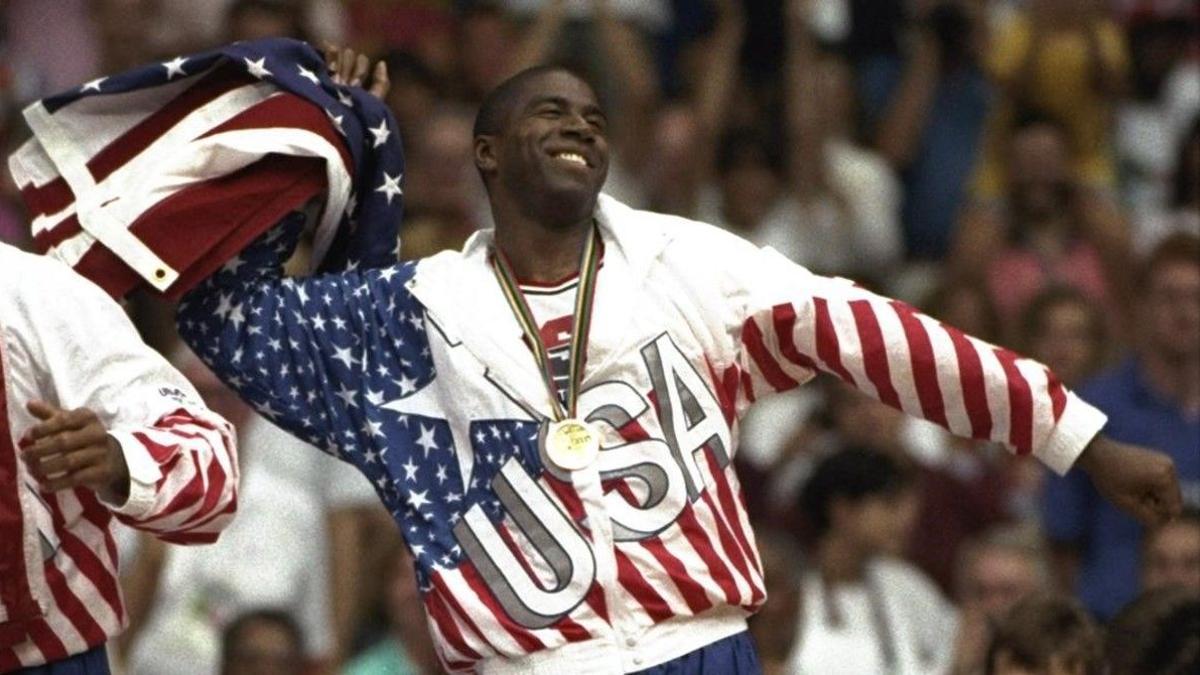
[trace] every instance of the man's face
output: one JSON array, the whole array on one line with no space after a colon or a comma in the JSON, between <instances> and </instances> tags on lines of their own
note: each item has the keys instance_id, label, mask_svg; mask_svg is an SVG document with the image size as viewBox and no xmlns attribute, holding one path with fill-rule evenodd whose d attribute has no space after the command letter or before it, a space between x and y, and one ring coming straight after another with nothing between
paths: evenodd
<instances>
[{"instance_id":1,"label":"man's face","mask_svg":"<svg viewBox=\"0 0 1200 675\"><path fill-rule=\"evenodd\" d=\"M1009 182L1014 207L1022 217L1033 220L1040 220L1060 215L1066 207L1070 186L1068 152L1061 132L1053 126L1042 124L1020 130L1012 137L1009 162Z\"/></svg>"},{"instance_id":2,"label":"man's face","mask_svg":"<svg viewBox=\"0 0 1200 675\"><path fill-rule=\"evenodd\" d=\"M1144 554L1143 565L1143 584L1145 591L1171 586L1180 586L1193 591L1200 591L1200 523L1180 521L1163 526L1148 538Z\"/></svg>"},{"instance_id":3,"label":"man's face","mask_svg":"<svg viewBox=\"0 0 1200 675\"><path fill-rule=\"evenodd\" d=\"M1146 324L1149 349L1157 350L1175 359L1195 357L1200 345L1200 266L1182 261L1169 263L1152 273L1147 285L1144 301L1144 308L1148 315Z\"/></svg>"},{"instance_id":4,"label":"man's face","mask_svg":"<svg viewBox=\"0 0 1200 675\"><path fill-rule=\"evenodd\" d=\"M224 665L223 675L289 675L298 671L302 658L299 647L287 632L275 624L266 622L258 622L245 627L236 645L230 650L229 659Z\"/></svg>"},{"instance_id":5,"label":"man's face","mask_svg":"<svg viewBox=\"0 0 1200 675\"><path fill-rule=\"evenodd\" d=\"M1001 549L985 549L979 553L968 567L962 589L964 606L977 608L990 619L997 620L1011 609L1019 600L1040 589L1040 585L1037 568L1030 558L1017 552Z\"/></svg>"},{"instance_id":6,"label":"man's face","mask_svg":"<svg viewBox=\"0 0 1200 675\"><path fill-rule=\"evenodd\" d=\"M1092 325L1092 317L1087 307L1074 302L1057 304L1047 309L1042 319L1040 333L1034 336L1031 346L1031 356L1049 367L1067 385L1074 385L1086 376L1089 368L1094 362L1101 347L1096 340Z\"/></svg>"},{"instance_id":7,"label":"man's face","mask_svg":"<svg viewBox=\"0 0 1200 675\"><path fill-rule=\"evenodd\" d=\"M608 165L607 120L590 86L566 72L552 72L541 75L526 83L510 111L504 128L491 144L499 187L532 207L531 212L543 211L542 206L548 204L555 211L569 212L571 217L591 210L607 176Z\"/></svg>"}]
</instances>

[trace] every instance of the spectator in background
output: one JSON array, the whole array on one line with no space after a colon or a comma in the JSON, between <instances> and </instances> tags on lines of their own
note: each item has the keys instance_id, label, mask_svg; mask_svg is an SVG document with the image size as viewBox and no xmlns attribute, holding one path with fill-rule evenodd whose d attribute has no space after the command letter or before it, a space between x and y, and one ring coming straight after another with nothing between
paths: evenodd
<instances>
[{"instance_id":1,"label":"spectator in background","mask_svg":"<svg viewBox=\"0 0 1200 675\"><path fill-rule=\"evenodd\" d=\"M789 143L787 194L796 205L788 210L787 236L775 247L797 262L817 272L886 278L902 256L900 220L901 193L899 183L890 166L875 152L858 144L854 138L857 109L851 68L841 57L818 49L810 22L809 0L789 0L784 78L786 127Z\"/></svg>"},{"instance_id":2,"label":"spectator in background","mask_svg":"<svg viewBox=\"0 0 1200 675\"><path fill-rule=\"evenodd\" d=\"M910 565L890 556L901 550L914 523L903 505L912 478L896 461L881 453L852 449L835 453L820 461L804 489L800 502L816 536L812 570L805 573L801 593L803 610L796 644L788 661L788 672L830 675L888 672L897 674L938 672L949 663L951 643L947 638L956 628L955 612L930 581Z\"/></svg>"},{"instance_id":3,"label":"spectator in background","mask_svg":"<svg viewBox=\"0 0 1200 675\"><path fill-rule=\"evenodd\" d=\"M905 555L946 592L952 590L955 559L960 546L972 537L1005 520L1006 486L1003 475L993 471L968 472L947 470L944 460L933 453L946 451L940 446L929 448L922 446L923 436L918 430L930 424L912 418L837 381L831 381L827 391L827 404L836 443L843 447L862 447L885 455L903 468L911 482L898 507L908 512L915 525L906 530L902 546L896 553Z\"/></svg>"},{"instance_id":4,"label":"spectator in background","mask_svg":"<svg viewBox=\"0 0 1200 675\"><path fill-rule=\"evenodd\" d=\"M422 125L433 113L443 96L442 88L436 75L416 54L401 50L393 50L386 55L385 61L391 86L384 100L396 118L401 137L406 145L419 135Z\"/></svg>"},{"instance_id":5,"label":"spectator in background","mask_svg":"<svg viewBox=\"0 0 1200 675\"><path fill-rule=\"evenodd\" d=\"M957 600L960 608L960 620L955 645L954 661L949 675L982 675L985 670L988 649L992 639L992 630L1017 603L1031 595L1048 591L1050 586L1049 563L1037 535L1029 529L997 528L966 544L960 552L956 577Z\"/></svg>"},{"instance_id":6,"label":"spectator in background","mask_svg":"<svg viewBox=\"0 0 1200 675\"><path fill-rule=\"evenodd\" d=\"M1195 592L1200 592L1200 510L1193 508L1185 511L1180 518L1160 526L1147 533L1142 552L1141 574L1142 588L1147 591L1176 586Z\"/></svg>"},{"instance_id":7,"label":"spectator in background","mask_svg":"<svg viewBox=\"0 0 1200 675\"><path fill-rule=\"evenodd\" d=\"M964 214L951 271L960 276L983 278L1004 325L1016 327L1022 311L1039 291L1054 284L1076 288L1110 312L1122 310L1128 295L1130 256L1127 226L1108 200L1089 198L1087 191L1072 178L1069 166L1069 150L1064 129L1047 118L1028 116L1019 121L1011 135L1007 163L1007 198L1001 202L974 202ZM1015 331L1002 337L1008 342L1016 339Z\"/></svg>"},{"instance_id":8,"label":"spectator in background","mask_svg":"<svg viewBox=\"0 0 1200 675\"><path fill-rule=\"evenodd\" d=\"M226 30L226 39L231 42L236 41L253 40L270 37L289 37L300 40L309 41L306 24L305 5L297 0L233 0L227 7L224 23Z\"/></svg>"},{"instance_id":9,"label":"spectator in background","mask_svg":"<svg viewBox=\"0 0 1200 675\"><path fill-rule=\"evenodd\" d=\"M793 649L799 632L803 601L801 589L805 567L804 558L791 533L772 528L761 523L755 523L756 537L769 601L749 621L750 630L756 644L764 675L787 675L787 660Z\"/></svg>"},{"instance_id":10,"label":"spectator in background","mask_svg":"<svg viewBox=\"0 0 1200 675\"><path fill-rule=\"evenodd\" d=\"M1150 16L1135 18L1128 27L1133 69L1131 96L1120 104L1116 120L1116 141L1121 173L1121 194L1135 224L1135 243L1141 252L1147 252L1164 233L1155 232L1160 220L1168 218L1173 211L1172 181L1181 147L1187 145L1186 137L1200 108L1200 53L1194 53L1200 15L1193 6L1191 21L1184 15Z\"/></svg>"},{"instance_id":11,"label":"spectator in background","mask_svg":"<svg viewBox=\"0 0 1200 675\"><path fill-rule=\"evenodd\" d=\"M297 623L287 613L271 610L254 610L236 617L223 632L220 666L220 675L294 675L303 670L302 647L305 639ZM164 670L159 672L177 672Z\"/></svg>"},{"instance_id":12,"label":"spectator in background","mask_svg":"<svg viewBox=\"0 0 1200 675\"><path fill-rule=\"evenodd\" d=\"M383 636L345 667L341 675L434 675L441 672L437 654L430 638L412 559L399 539L391 536L388 540L388 551L383 560L383 592L375 598L386 632Z\"/></svg>"},{"instance_id":13,"label":"spectator in background","mask_svg":"<svg viewBox=\"0 0 1200 675\"><path fill-rule=\"evenodd\" d=\"M1177 234L1161 243L1145 263L1140 276L1137 321L1140 330L1134 354L1079 388L1079 395L1109 415L1108 432L1115 438L1159 448L1174 458L1186 505L1200 505L1200 290L1200 238ZM1056 546L1056 566L1064 582L1074 587L1090 610L1102 618L1109 618L1133 596L1137 583L1141 530L1136 522L1106 505L1097 493L1075 477L1047 477L1043 515L1047 535Z\"/></svg>"},{"instance_id":14,"label":"spectator in background","mask_svg":"<svg viewBox=\"0 0 1200 675\"><path fill-rule=\"evenodd\" d=\"M405 259L419 259L447 249L459 250L470 235L483 226L492 224L486 197L474 165L474 149L472 141L473 111L447 105L435 109L413 137L408 147L408 166L405 190L406 199L402 254Z\"/></svg>"},{"instance_id":15,"label":"spectator in background","mask_svg":"<svg viewBox=\"0 0 1200 675\"><path fill-rule=\"evenodd\" d=\"M1096 373L1105 362L1109 352L1108 327L1098 306L1078 290L1067 287L1052 287L1043 291L1030 302L1022 317L1020 347L1029 357L1047 366L1066 386L1075 387Z\"/></svg>"},{"instance_id":16,"label":"spectator in background","mask_svg":"<svg viewBox=\"0 0 1200 675\"><path fill-rule=\"evenodd\" d=\"M1148 214L1138 219L1134 230L1135 246L1139 251L1149 251L1159 242L1172 234L1181 232L1200 237L1200 113L1193 120L1191 127L1179 145L1170 182L1169 200L1163 212Z\"/></svg>"},{"instance_id":17,"label":"spectator in background","mask_svg":"<svg viewBox=\"0 0 1200 675\"><path fill-rule=\"evenodd\" d=\"M970 171L974 167L989 108L990 89L980 63L986 32L983 0L939 0L913 4L919 11L911 23L913 39L905 41L889 31L869 39L871 24L902 21L899 1L857 0L853 1L855 36L851 44L868 134L881 156L902 176L904 195L902 218L905 248L910 259L939 260L947 256Z\"/></svg>"},{"instance_id":18,"label":"spectator in background","mask_svg":"<svg viewBox=\"0 0 1200 675\"><path fill-rule=\"evenodd\" d=\"M1042 675L1103 675L1104 671L1102 634L1095 623L1077 602L1066 597L1040 594L1026 598L1013 607L996 627L994 638L988 652L986 674L991 675L1027 675L1033 671Z\"/></svg>"},{"instance_id":19,"label":"spectator in background","mask_svg":"<svg viewBox=\"0 0 1200 675\"><path fill-rule=\"evenodd\" d=\"M127 672L131 675L208 675L217 670L221 657L220 635L236 616L261 607L282 611L302 625L305 638L301 663L329 665L336 657L335 630L330 606L329 539L319 500L294 481L270 468L272 463L288 461L247 438L243 428L239 516L217 545L193 549L168 549L164 555L146 552L163 563L153 576L131 579L139 588L134 592L141 608L139 620L128 629ZM229 391L191 354L180 368L206 399L241 427L253 413Z\"/></svg>"},{"instance_id":20,"label":"spectator in background","mask_svg":"<svg viewBox=\"0 0 1200 675\"><path fill-rule=\"evenodd\" d=\"M1165 588L1146 593L1124 608L1109 626L1106 652L1110 675L1193 675L1200 671L1200 595L1197 591L1178 588Z\"/></svg>"},{"instance_id":21,"label":"spectator in background","mask_svg":"<svg viewBox=\"0 0 1200 675\"><path fill-rule=\"evenodd\" d=\"M998 198L1004 193L1007 140L1021 111L1034 111L1060 126L1070 162L1067 177L1084 188L1113 193L1117 179L1111 135L1111 120L1117 98L1124 92L1129 59L1121 28L1109 18L1103 0L1032 0L1015 13L994 34L986 60L989 73L1003 94L989 121L985 148L974 187L979 198Z\"/></svg>"}]
</instances>

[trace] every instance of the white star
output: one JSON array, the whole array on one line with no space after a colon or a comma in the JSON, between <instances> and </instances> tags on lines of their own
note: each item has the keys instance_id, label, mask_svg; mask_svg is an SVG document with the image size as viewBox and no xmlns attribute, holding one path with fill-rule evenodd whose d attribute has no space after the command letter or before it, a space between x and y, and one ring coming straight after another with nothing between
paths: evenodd
<instances>
[{"instance_id":1,"label":"white star","mask_svg":"<svg viewBox=\"0 0 1200 675\"><path fill-rule=\"evenodd\" d=\"M384 401L382 391L373 391L368 386L365 396L366 400L373 406L378 406L382 405Z\"/></svg>"},{"instance_id":2,"label":"white star","mask_svg":"<svg viewBox=\"0 0 1200 675\"><path fill-rule=\"evenodd\" d=\"M214 311L215 315L223 319L228 315L232 308L232 294L221 294L218 299L218 306Z\"/></svg>"},{"instance_id":3,"label":"white star","mask_svg":"<svg viewBox=\"0 0 1200 675\"><path fill-rule=\"evenodd\" d=\"M415 384L415 380L406 376L402 375L400 380L393 381L400 387L400 394L402 397L410 394L416 390Z\"/></svg>"},{"instance_id":4,"label":"white star","mask_svg":"<svg viewBox=\"0 0 1200 675\"><path fill-rule=\"evenodd\" d=\"M428 458L430 451L434 450L438 447L434 438L434 429L421 424L421 434L416 443L424 449L426 458Z\"/></svg>"},{"instance_id":5,"label":"white star","mask_svg":"<svg viewBox=\"0 0 1200 675\"><path fill-rule=\"evenodd\" d=\"M246 263L240 256L235 256L235 257L226 262L222 267L222 271L234 274Z\"/></svg>"},{"instance_id":6,"label":"white star","mask_svg":"<svg viewBox=\"0 0 1200 675\"><path fill-rule=\"evenodd\" d=\"M413 545L411 548L414 557L419 558L424 554L425 549L424 545Z\"/></svg>"},{"instance_id":7,"label":"white star","mask_svg":"<svg viewBox=\"0 0 1200 675\"><path fill-rule=\"evenodd\" d=\"M344 213L348 216L352 215L355 210L357 206L357 198L356 194L352 193L348 197Z\"/></svg>"},{"instance_id":8,"label":"white star","mask_svg":"<svg viewBox=\"0 0 1200 675\"><path fill-rule=\"evenodd\" d=\"M354 363L357 363L357 359L353 357L351 348L343 348L335 346L335 354L333 358L344 363L347 369L350 369Z\"/></svg>"},{"instance_id":9,"label":"white star","mask_svg":"<svg viewBox=\"0 0 1200 675\"><path fill-rule=\"evenodd\" d=\"M393 197L397 195L403 195L403 191L399 184L403 177L402 172L393 177L385 172L383 184L374 190L377 192L382 192L386 194L388 203L390 205Z\"/></svg>"},{"instance_id":10,"label":"white star","mask_svg":"<svg viewBox=\"0 0 1200 675\"><path fill-rule=\"evenodd\" d=\"M385 282L389 282L398 272L395 267L387 267L379 272L379 278Z\"/></svg>"},{"instance_id":11,"label":"white star","mask_svg":"<svg viewBox=\"0 0 1200 675\"><path fill-rule=\"evenodd\" d=\"M486 441L486 437L482 431L477 431L475 435L476 441L481 444Z\"/></svg>"},{"instance_id":12,"label":"white star","mask_svg":"<svg viewBox=\"0 0 1200 675\"><path fill-rule=\"evenodd\" d=\"M249 73L259 79L273 75L265 66L265 61L266 57L260 57L257 61L253 61L247 57L243 59L248 69Z\"/></svg>"},{"instance_id":13,"label":"white star","mask_svg":"<svg viewBox=\"0 0 1200 675\"><path fill-rule=\"evenodd\" d=\"M438 470L437 468L436 477L440 486L447 478L446 469L446 465L442 464L438 464Z\"/></svg>"},{"instance_id":14,"label":"white star","mask_svg":"<svg viewBox=\"0 0 1200 675\"><path fill-rule=\"evenodd\" d=\"M388 436L382 430L382 423L377 421L371 421L366 421L362 430L364 433L373 436L378 436L385 439Z\"/></svg>"},{"instance_id":15,"label":"white star","mask_svg":"<svg viewBox=\"0 0 1200 675\"><path fill-rule=\"evenodd\" d=\"M186 63L187 59L181 56L177 56L175 59L161 64L167 69L167 76L168 80L173 79L176 75L183 76L187 75L182 66Z\"/></svg>"},{"instance_id":16,"label":"white star","mask_svg":"<svg viewBox=\"0 0 1200 675\"><path fill-rule=\"evenodd\" d=\"M342 399L347 408L352 408L357 407L357 403L355 400L356 392L347 388L343 382L340 390L334 393L335 395Z\"/></svg>"},{"instance_id":17,"label":"white star","mask_svg":"<svg viewBox=\"0 0 1200 675\"><path fill-rule=\"evenodd\" d=\"M411 482L416 482L416 477L418 466L413 462L411 457L409 457L406 463L400 467L404 469L405 475L405 479Z\"/></svg>"},{"instance_id":18,"label":"white star","mask_svg":"<svg viewBox=\"0 0 1200 675\"><path fill-rule=\"evenodd\" d=\"M339 316L335 315L332 320L334 325L337 330L345 330L346 326L346 321Z\"/></svg>"},{"instance_id":19,"label":"white star","mask_svg":"<svg viewBox=\"0 0 1200 675\"><path fill-rule=\"evenodd\" d=\"M309 301L309 297L305 288L304 285L295 286L297 295L300 302L302 306Z\"/></svg>"},{"instance_id":20,"label":"white star","mask_svg":"<svg viewBox=\"0 0 1200 675\"><path fill-rule=\"evenodd\" d=\"M309 70L302 65L298 65L299 75L311 81L315 85L319 85L320 81L318 77L314 72Z\"/></svg>"},{"instance_id":21,"label":"white star","mask_svg":"<svg viewBox=\"0 0 1200 675\"><path fill-rule=\"evenodd\" d=\"M330 110L324 110L332 123L340 134L345 135L345 132L343 128L343 124L344 115L334 115Z\"/></svg>"},{"instance_id":22,"label":"white star","mask_svg":"<svg viewBox=\"0 0 1200 675\"><path fill-rule=\"evenodd\" d=\"M373 448L369 448L364 455L366 463L375 463L377 460L377 454Z\"/></svg>"},{"instance_id":23,"label":"white star","mask_svg":"<svg viewBox=\"0 0 1200 675\"><path fill-rule=\"evenodd\" d=\"M427 498L428 490L423 491L413 491L410 495L409 501L414 509L418 509L430 503Z\"/></svg>"},{"instance_id":24,"label":"white star","mask_svg":"<svg viewBox=\"0 0 1200 675\"><path fill-rule=\"evenodd\" d=\"M373 148L376 148L384 144L391 135L391 131L388 127L386 118L380 120L378 128L369 128L370 133L374 136Z\"/></svg>"},{"instance_id":25,"label":"white star","mask_svg":"<svg viewBox=\"0 0 1200 675\"><path fill-rule=\"evenodd\" d=\"M325 329L326 320L319 314L313 316L312 322L314 329L317 330L324 331Z\"/></svg>"},{"instance_id":26,"label":"white star","mask_svg":"<svg viewBox=\"0 0 1200 675\"><path fill-rule=\"evenodd\" d=\"M100 77L84 84L81 88L80 92L85 92L92 90L99 92L101 91L101 85L108 77Z\"/></svg>"},{"instance_id":27,"label":"white star","mask_svg":"<svg viewBox=\"0 0 1200 675\"><path fill-rule=\"evenodd\" d=\"M348 93L341 90L337 90L337 96L338 100L344 105L348 107L353 107L354 103L353 99Z\"/></svg>"}]
</instances>

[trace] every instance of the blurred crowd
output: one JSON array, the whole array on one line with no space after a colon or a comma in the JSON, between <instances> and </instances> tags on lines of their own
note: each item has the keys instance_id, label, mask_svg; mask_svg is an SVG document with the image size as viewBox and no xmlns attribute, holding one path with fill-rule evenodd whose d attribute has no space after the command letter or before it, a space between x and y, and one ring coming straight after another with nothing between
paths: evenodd
<instances>
[{"instance_id":1,"label":"blurred crowd","mask_svg":"<svg viewBox=\"0 0 1200 675\"><path fill-rule=\"evenodd\" d=\"M846 276L982 338L1038 359L1110 417L1109 435L1169 452L1176 461L1188 510L1182 519L1149 533L1099 498L1083 477L1059 477L998 447L961 441L830 380L761 403L742 426L741 471L772 598L752 625L768 673L1102 673L1193 673L1200 662L1200 6L1192 0L491 0L6 0L0 3L0 147L10 153L25 136L19 107L97 76L241 39L281 35L354 47L386 61L393 85L387 101L399 124L407 158L402 255L412 259L457 246L490 221L485 195L473 165L471 132L476 106L488 89L527 65L565 63L594 82L609 111L613 161L605 191L628 204L717 224L822 273ZM129 674L298 673L438 673L405 548L364 478L256 417L179 345L164 301L137 296L129 307L147 340L187 373L214 408L240 425L244 481L238 519L215 546L183 549L128 534L121 543L130 628L119 642L120 666ZM0 240L28 246L28 226L10 177L0 178ZM962 416L961 401L942 413Z\"/></svg>"}]
</instances>

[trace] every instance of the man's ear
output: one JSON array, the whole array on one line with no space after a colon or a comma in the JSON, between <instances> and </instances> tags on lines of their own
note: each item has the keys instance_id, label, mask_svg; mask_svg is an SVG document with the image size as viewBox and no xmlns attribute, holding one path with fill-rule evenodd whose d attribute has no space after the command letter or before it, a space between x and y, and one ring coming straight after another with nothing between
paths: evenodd
<instances>
[{"instance_id":1,"label":"man's ear","mask_svg":"<svg viewBox=\"0 0 1200 675\"><path fill-rule=\"evenodd\" d=\"M481 173L488 174L495 172L498 164L494 149L495 137L491 136L477 136L474 140L474 159L476 167Z\"/></svg>"}]
</instances>

